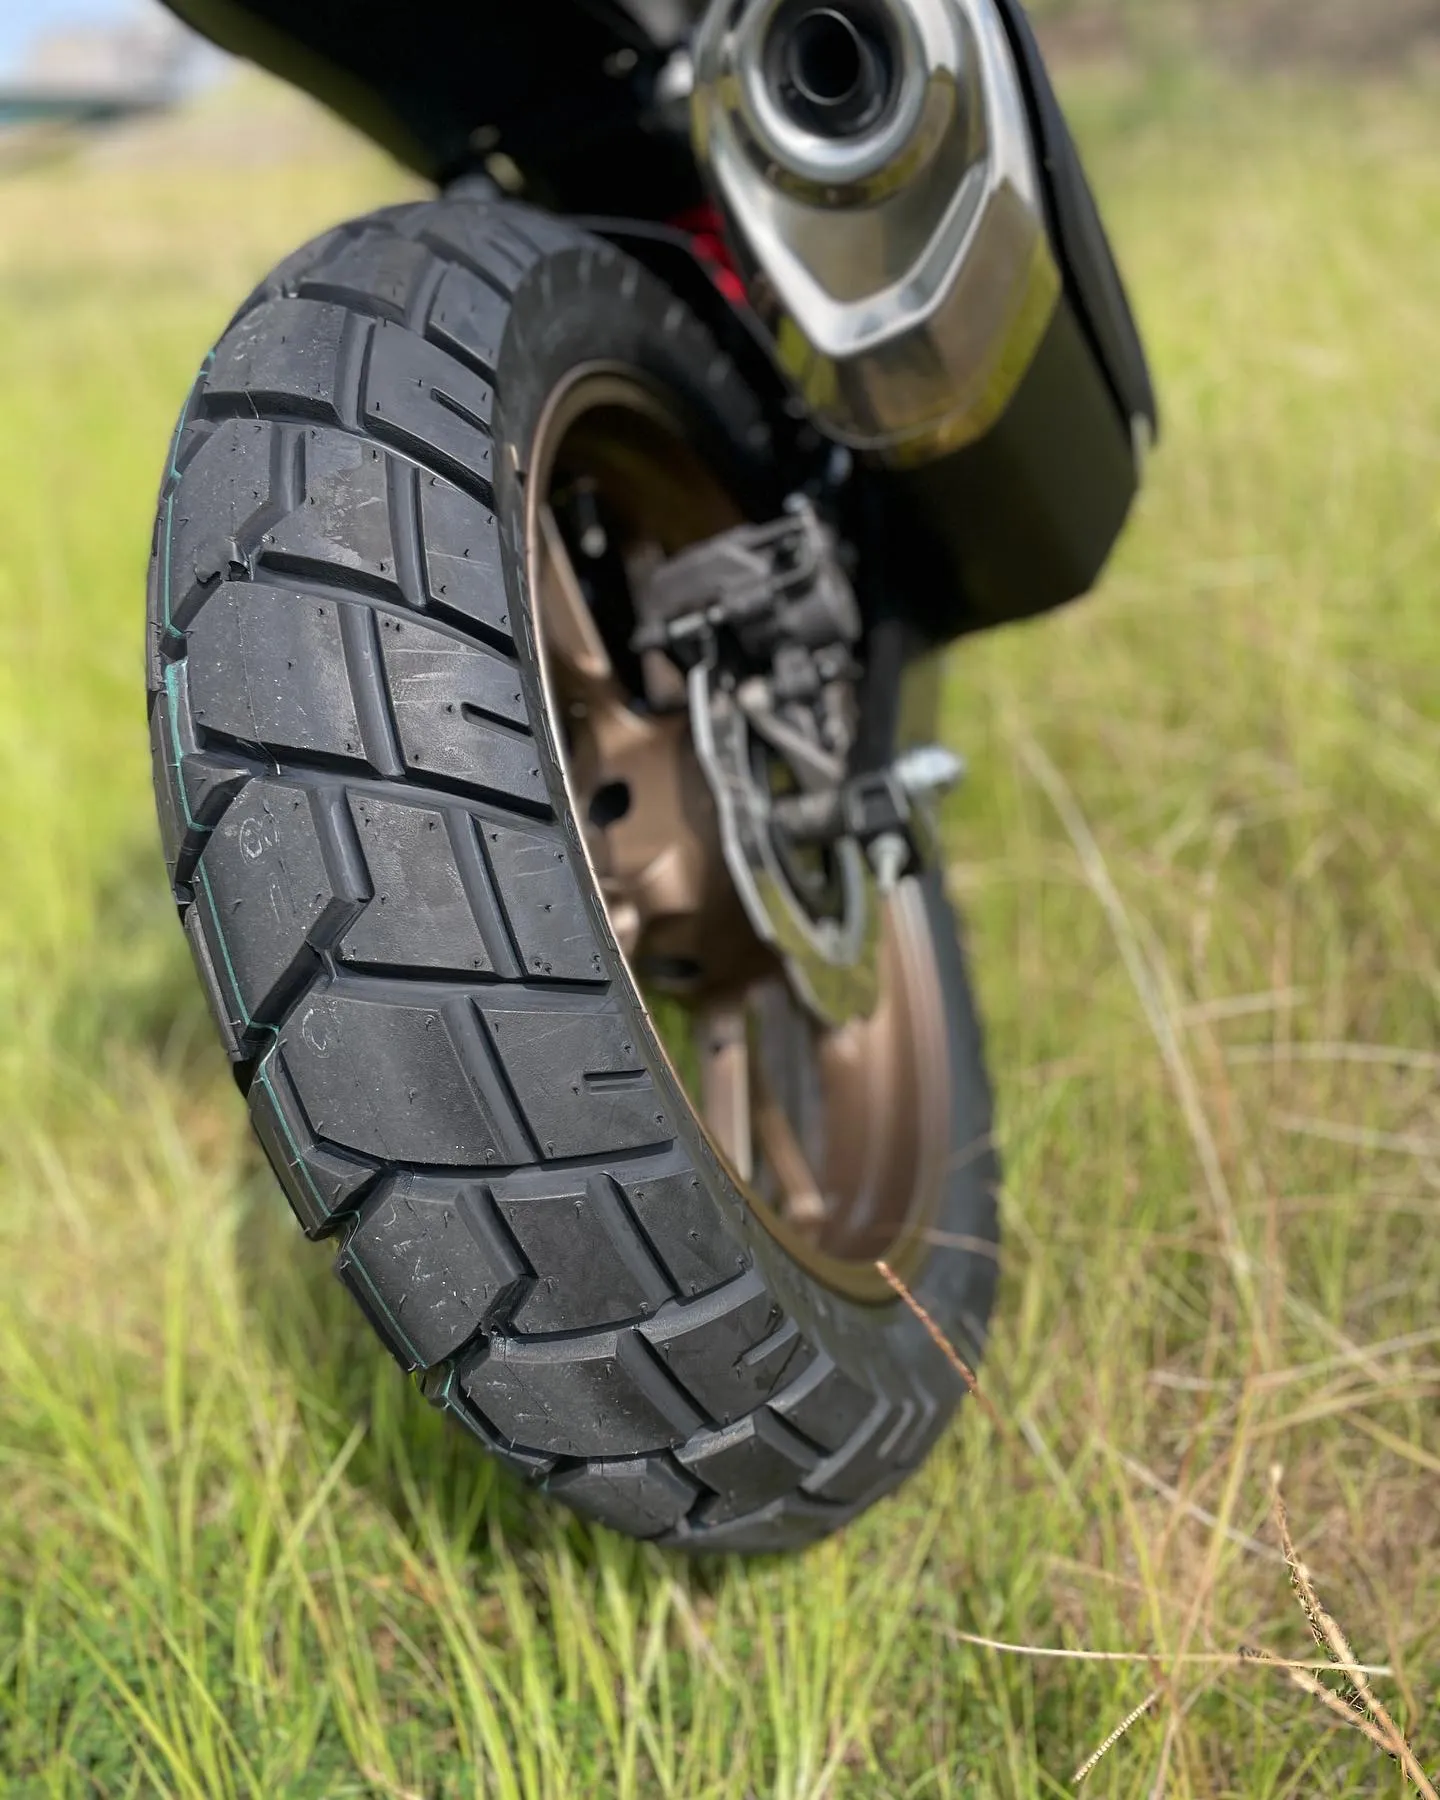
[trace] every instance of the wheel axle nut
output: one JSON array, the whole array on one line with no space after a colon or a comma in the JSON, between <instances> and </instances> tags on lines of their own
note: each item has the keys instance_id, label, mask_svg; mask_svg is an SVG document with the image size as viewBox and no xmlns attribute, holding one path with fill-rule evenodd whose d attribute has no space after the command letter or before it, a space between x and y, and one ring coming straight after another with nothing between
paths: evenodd
<instances>
[{"instance_id":1,"label":"wheel axle nut","mask_svg":"<svg viewBox=\"0 0 1440 1800\"><path fill-rule=\"evenodd\" d=\"M881 897L887 897L894 892L911 860L911 848L905 837L895 832L886 832L873 841L868 848L868 857Z\"/></svg>"}]
</instances>

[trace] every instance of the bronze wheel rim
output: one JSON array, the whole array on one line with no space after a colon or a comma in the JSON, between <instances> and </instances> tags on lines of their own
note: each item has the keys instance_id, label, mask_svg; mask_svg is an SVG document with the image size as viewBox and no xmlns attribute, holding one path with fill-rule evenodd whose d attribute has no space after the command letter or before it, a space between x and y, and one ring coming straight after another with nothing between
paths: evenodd
<instances>
[{"instance_id":1,"label":"bronze wheel rim","mask_svg":"<svg viewBox=\"0 0 1440 1800\"><path fill-rule=\"evenodd\" d=\"M930 1237L949 1162L949 1045L929 911L916 883L904 882L884 906L878 1003L871 1015L825 1031L806 1015L750 926L725 868L711 797L692 745L685 711L648 709L636 696L666 686L667 670L639 665L628 653L622 591L647 565L740 522L742 515L664 395L629 370L598 364L575 372L552 393L541 416L526 482L526 538L532 618L568 794L629 983L711 1148L766 1231L818 1280L853 1299L879 1304L895 1299L876 1262L913 1277Z\"/></svg>"}]
</instances>

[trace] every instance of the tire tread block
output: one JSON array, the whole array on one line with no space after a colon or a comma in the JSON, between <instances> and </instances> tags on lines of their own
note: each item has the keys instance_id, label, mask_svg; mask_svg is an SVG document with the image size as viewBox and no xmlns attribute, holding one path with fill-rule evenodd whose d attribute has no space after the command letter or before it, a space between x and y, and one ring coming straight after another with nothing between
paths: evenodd
<instances>
[{"instance_id":1,"label":"tire tread block","mask_svg":"<svg viewBox=\"0 0 1440 1800\"><path fill-rule=\"evenodd\" d=\"M667 1307L639 1330L676 1381L712 1419L727 1425L767 1400L788 1374L798 1374L814 1352L791 1322L786 1321L757 1269L689 1304Z\"/></svg>"},{"instance_id":2,"label":"tire tread block","mask_svg":"<svg viewBox=\"0 0 1440 1800\"><path fill-rule=\"evenodd\" d=\"M489 864L525 969L531 975L572 980L601 980L604 972L593 923L581 896L570 852L557 832L543 835L489 823L483 833Z\"/></svg>"},{"instance_id":3,"label":"tire tread block","mask_svg":"<svg viewBox=\"0 0 1440 1800\"><path fill-rule=\"evenodd\" d=\"M689 1522L661 1542L669 1546L696 1554L770 1554L798 1551L833 1533L848 1517L844 1511L799 1497L784 1496L773 1500L751 1512L728 1519Z\"/></svg>"},{"instance_id":4,"label":"tire tread block","mask_svg":"<svg viewBox=\"0 0 1440 1800\"><path fill-rule=\"evenodd\" d=\"M835 1502L857 1502L872 1491L890 1474L898 1481L905 1467L879 1454L894 1422L894 1410L883 1399L877 1399L867 1417L840 1447L811 1471L804 1483L805 1491L819 1498Z\"/></svg>"},{"instance_id":5,"label":"tire tread block","mask_svg":"<svg viewBox=\"0 0 1440 1800\"><path fill-rule=\"evenodd\" d=\"M427 333L431 341L479 369L493 382L510 306L495 289L466 267L453 263L446 268L430 306Z\"/></svg>"},{"instance_id":6,"label":"tire tread block","mask_svg":"<svg viewBox=\"0 0 1440 1800\"><path fill-rule=\"evenodd\" d=\"M460 1385L457 1364L452 1359L421 1377L419 1384L429 1403L455 1421L514 1474L530 1484L538 1481L555 1467L556 1457L525 1449L506 1440L476 1410L466 1397Z\"/></svg>"},{"instance_id":7,"label":"tire tread block","mask_svg":"<svg viewBox=\"0 0 1440 1800\"><path fill-rule=\"evenodd\" d=\"M308 265L295 286L299 295L356 306L368 312L378 312L397 323L405 319L415 294L423 288L435 267L435 257L422 244L383 228L350 236L333 245Z\"/></svg>"},{"instance_id":8,"label":"tire tread block","mask_svg":"<svg viewBox=\"0 0 1440 1800\"><path fill-rule=\"evenodd\" d=\"M717 1495L701 1507L698 1517L706 1525L723 1522L754 1510L777 1492L793 1489L815 1465L815 1453L780 1421L760 1408L717 1432L700 1433L676 1451L677 1460Z\"/></svg>"},{"instance_id":9,"label":"tire tread block","mask_svg":"<svg viewBox=\"0 0 1440 1800\"><path fill-rule=\"evenodd\" d=\"M300 1224L309 1238L328 1236L354 1208L377 1176L378 1165L317 1141L277 1048L270 1050L259 1064L248 1095L252 1124Z\"/></svg>"},{"instance_id":10,"label":"tire tread block","mask_svg":"<svg viewBox=\"0 0 1440 1800\"><path fill-rule=\"evenodd\" d=\"M433 1368L501 1315L528 1279L526 1268L497 1224L482 1186L473 1182L446 1182L405 1174L387 1185L368 1205L337 1260L337 1273L372 1317L403 1366L409 1370Z\"/></svg>"},{"instance_id":11,"label":"tire tread block","mask_svg":"<svg viewBox=\"0 0 1440 1800\"><path fill-rule=\"evenodd\" d=\"M342 394L347 344L355 314L336 304L286 296L266 301L239 319L221 341L205 382L206 401L278 408L334 424L343 423L348 409Z\"/></svg>"},{"instance_id":12,"label":"tire tread block","mask_svg":"<svg viewBox=\"0 0 1440 1800\"><path fill-rule=\"evenodd\" d=\"M447 814L436 807L388 800L367 792L348 795L349 813L357 833L373 891L367 906L346 932L337 949L337 958L349 965L466 974L493 972L495 966L470 900L447 825ZM468 820L461 818L460 830L469 830Z\"/></svg>"},{"instance_id":13,"label":"tire tread block","mask_svg":"<svg viewBox=\"0 0 1440 1800\"><path fill-rule=\"evenodd\" d=\"M296 505L273 521L260 539L260 553L264 561L281 566L356 573L393 587L397 580L388 484L391 457L382 449L350 434L312 426L297 439L303 458L303 493Z\"/></svg>"},{"instance_id":14,"label":"tire tread block","mask_svg":"<svg viewBox=\"0 0 1440 1800\"><path fill-rule=\"evenodd\" d=\"M183 924L188 944L208 1005L225 1053L232 1063L240 1063L245 1057L245 1046L236 1029L232 1009L215 963L209 940L202 929L198 909L192 903L184 913Z\"/></svg>"},{"instance_id":15,"label":"tire tread block","mask_svg":"<svg viewBox=\"0 0 1440 1800\"><path fill-rule=\"evenodd\" d=\"M468 1019L466 998L401 1001L331 988L314 991L291 1011L280 1032L280 1044L300 1101L318 1134L365 1155L393 1162L469 1167L528 1162L533 1152L505 1103L499 1082Z\"/></svg>"},{"instance_id":16,"label":"tire tread block","mask_svg":"<svg viewBox=\"0 0 1440 1800\"><path fill-rule=\"evenodd\" d=\"M682 1298L692 1298L708 1292L744 1273L751 1263L743 1246L727 1233L718 1208L706 1193L697 1173L684 1157L676 1157L676 1167L641 1173L621 1167L614 1174L630 1208Z\"/></svg>"},{"instance_id":17,"label":"tire tread block","mask_svg":"<svg viewBox=\"0 0 1440 1800\"><path fill-rule=\"evenodd\" d=\"M513 221L523 213L527 225L544 217L526 209L506 207L502 210L490 202L446 200L406 225L408 229L417 230L432 247L451 253L479 274L503 296L509 298L543 253L528 231L523 236ZM552 232L547 241L558 248L575 241L573 236ZM543 222L533 234L537 239L547 230Z\"/></svg>"},{"instance_id":18,"label":"tire tread block","mask_svg":"<svg viewBox=\"0 0 1440 1800\"><path fill-rule=\"evenodd\" d=\"M822 1352L794 1382L771 1396L769 1404L784 1420L827 1452L839 1451L871 1417L876 1401L876 1394L857 1383Z\"/></svg>"},{"instance_id":19,"label":"tire tread block","mask_svg":"<svg viewBox=\"0 0 1440 1800\"><path fill-rule=\"evenodd\" d=\"M428 601L438 611L481 626L510 640L513 636L501 557L498 524L491 509L438 475L423 475L419 487L420 526Z\"/></svg>"},{"instance_id":20,"label":"tire tread block","mask_svg":"<svg viewBox=\"0 0 1440 1800\"><path fill-rule=\"evenodd\" d=\"M161 509L155 564L155 622L160 632L183 629L200 598L233 570L245 571L243 544L256 535L255 524L272 510L275 465L282 454L280 427L256 419L227 419L206 430L189 461L170 488Z\"/></svg>"},{"instance_id":21,"label":"tire tread block","mask_svg":"<svg viewBox=\"0 0 1440 1800\"><path fill-rule=\"evenodd\" d=\"M355 604L257 583L228 582L211 595L189 629L189 680L195 722L202 730L218 732L242 744L261 746L270 751L316 754L367 767L364 735L347 663L341 614Z\"/></svg>"},{"instance_id":22,"label":"tire tread block","mask_svg":"<svg viewBox=\"0 0 1440 1800\"><path fill-rule=\"evenodd\" d=\"M527 1123L546 1158L611 1154L665 1142L675 1135L649 1075L639 1060L630 1026L612 1000L596 1011L549 1007L543 1000L524 1006L482 1000L477 1005Z\"/></svg>"},{"instance_id":23,"label":"tire tread block","mask_svg":"<svg viewBox=\"0 0 1440 1800\"><path fill-rule=\"evenodd\" d=\"M546 1491L579 1513L613 1529L640 1539L657 1537L679 1525L702 1492L665 1456L598 1459L552 1476L546 1483Z\"/></svg>"},{"instance_id":24,"label":"tire tread block","mask_svg":"<svg viewBox=\"0 0 1440 1800\"><path fill-rule=\"evenodd\" d=\"M491 428L494 388L443 350L401 326L382 321L374 331L362 390L365 426L374 436L437 466L440 472L488 498L493 477Z\"/></svg>"},{"instance_id":25,"label":"tire tread block","mask_svg":"<svg viewBox=\"0 0 1440 1800\"><path fill-rule=\"evenodd\" d=\"M651 1313L657 1302L656 1287L665 1281L603 1176L584 1183L571 1177L550 1194L518 1196L495 1190L496 1206L537 1278L510 1322L515 1333L534 1334L617 1325ZM661 1285L658 1298L668 1298L668 1288Z\"/></svg>"},{"instance_id":26,"label":"tire tread block","mask_svg":"<svg viewBox=\"0 0 1440 1800\"><path fill-rule=\"evenodd\" d=\"M406 768L421 775L437 776L541 806L548 798L536 745L524 726L527 718L516 664L488 650L414 621L381 612L377 617L381 656L397 741Z\"/></svg>"},{"instance_id":27,"label":"tire tread block","mask_svg":"<svg viewBox=\"0 0 1440 1800\"><path fill-rule=\"evenodd\" d=\"M235 797L206 845L196 872L196 909L216 967L225 971L224 990L237 1036L272 1017L278 997L296 986L298 973L319 969L318 952L355 910L360 894L342 890L327 865L314 791L279 781L254 779Z\"/></svg>"},{"instance_id":28,"label":"tire tread block","mask_svg":"<svg viewBox=\"0 0 1440 1800\"><path fill-rule=\"evenodd\" d=\"M678 1394L673 1394L629 1331L624 1330L557 1339L492 1338L483 1352L462 1373L461 1386L476 1408L506 1440L544 1454L582 1458L626 1456L674 1448L692 1434L700 1419Z\"/></svg>"},{"instance_id":29,"label":"tire tread block","mask_svg":"<svg viewBox=\"0 0 1440 1800\"><path fill-rule=\"evenodd\" d=\"M190 710L183 695L185 667L181 662L167 671L166 684L156 696L151 711L151 752L162 844L171 884L188 881L198 855L220 814L255 772L246 761L200 750Z\"/></svg>"}]
</instances>

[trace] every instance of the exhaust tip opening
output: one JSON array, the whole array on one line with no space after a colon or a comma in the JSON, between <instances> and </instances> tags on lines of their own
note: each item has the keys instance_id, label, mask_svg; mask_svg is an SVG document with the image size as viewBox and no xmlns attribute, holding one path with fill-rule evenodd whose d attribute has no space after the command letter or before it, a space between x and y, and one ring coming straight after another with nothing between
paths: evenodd
<instances>
[{"instance_id":1,"label":"exhaust tip opening","mask_svg":"<svg viewBox=\"0 0 1440 1800\"><path fill-rule=\"evenodd\" d=\"M821 5L801 1L779 9L772 25L766 63L771 93L793 125L827 139L851 139L871 131L892 108L897 94L898 56L880 9L849 3Z\"/></svg>"},{"instance_id":2,"label":"exhaust tip opening","mask_svg":"<svg viewBox=\"0 0 1440 1800\"><path fill-rule=\"evenodd\" d=\"M798 19L786 49L787 76L801 98L816 108L843 109L860 99L868 70L866 48L853 23L834 8L822 7Z\"/></svg>"}]
</instances>

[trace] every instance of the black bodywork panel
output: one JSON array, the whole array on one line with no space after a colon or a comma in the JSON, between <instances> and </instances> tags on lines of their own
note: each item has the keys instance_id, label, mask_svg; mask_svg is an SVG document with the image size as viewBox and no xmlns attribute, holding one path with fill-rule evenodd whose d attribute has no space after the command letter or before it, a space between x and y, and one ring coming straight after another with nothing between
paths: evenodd
<instances>
[{"instance_id":1,"label":"black bodywork panel","mask_svg":"<svg viewBox=\"0 0 1440 1800\"><path fill-rule=\"evenodd\" d=\"M477 166L485 155L501 149L529 178L532 198L568 213L636 208L646 218L670 217L700 199L700 184L686 140L651 122L650 90L668 52L615 0L164 0L172 11L209 39L313 94L425 177L441 183Z\"/></svg>"},{"instance_id":2,"label":"black bodywork panel","mask_svg":"<svg viewBox=\"0 0 1440 1800\"><path fill-rule=\"evenodd\" d=\"M1065 280L1067 299L1105 375L1121 413L1129 420L1144 419L1154 438L1159 424L1155 392L1131 306L1076 147L1028 19L1017 0L996 0L1024 85L1044 180L1050 236Z\"/></svg>"},{"instance_id":3,"label":"black bodywork panel","mask_svg":"<svg viewBox=\"0 0 1440 1800\"><path fill-rule=\"evenodd\" d=\"M662 118L653 94L671 47L639 22L655 0L223 0L164 0L171 9L210 39L312 93L427 178L444 184L502 149L525 177L527 198L585 221L644 262L700 313L777 414L794 414L755 320L724 297L673 221L706 199L682 119ZM1042 347L1006 412L984 439L937 461L902 471L861 467L853 512L862 565L862 596L870 621L893 620L913 639L932 644L1053 608L1090 590L1115 544L1139 485L1141 444L1158 430L1156 400L1139 333L1080 159L1020 0L995 0L1020 72L1043 178L1048 227L1064 290ZM687 0L669 6L683 21Z\"/></svg>"},{"instance_id":4,"label":"black bodywork panel","mask_svg":"<svg viewBox=\"0 0 1440 1800\"><path fill-rule=\"evenodd\" d=\"M1135 319L1079 156L1030 25L1018 0L996 0L1022 80L1043 180L1049 237L1064 289L1041 347L1004 414L985 437L950 456L901 472L878 472L871 478L885 498L867 509L870 542L861 554L870 571L867 607L872 617L894 616L931 645L1050 610L1091 591L1115 546L1139 488L1144 445L1159 434L1156 397Z\"/></svg>"},{"instance_id":5,"label":"black bodywork panel","mask_svg":"<svg viewBox=\"0 0 1440 1800\"><path fill-rule=\"evenodd\" d=\"M866 508L867 534L861 545L862 596L870 617L895 616L909 623L926 647L1047 611L1084 594L1094 585L1124 525L1139 485L1135 444L1074 309L1063 295L1036 356L1005 413L985 437L945 457L902 470L874 469L867 481L881 501Z\"/></svg>"}]
</instances>

